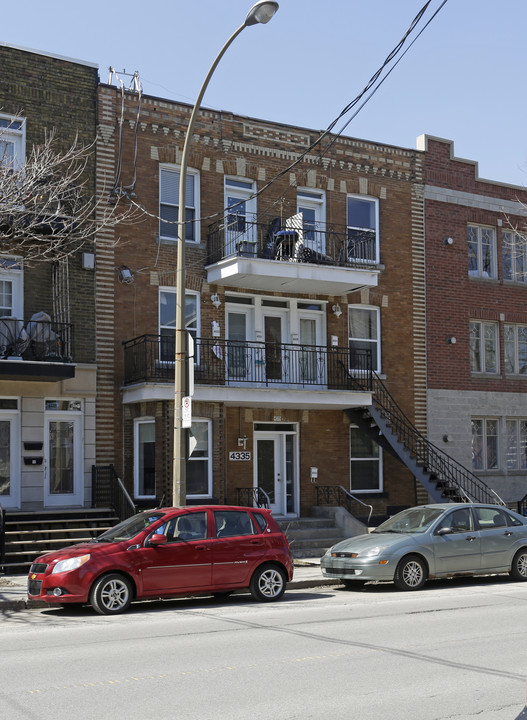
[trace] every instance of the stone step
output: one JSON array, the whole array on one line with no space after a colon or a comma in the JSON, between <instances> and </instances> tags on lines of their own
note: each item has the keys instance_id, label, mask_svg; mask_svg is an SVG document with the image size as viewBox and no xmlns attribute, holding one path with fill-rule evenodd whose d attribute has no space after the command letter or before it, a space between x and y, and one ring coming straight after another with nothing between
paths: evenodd
<instances>
[{"instance_id":1,"label":"stone step","mask_svg":"<svg viewBox=\"0 0 527 720\"><path fill-rule=\"evenodd\" d=\"M291 530L304 529L334 527L334 523L331 519L322 517L305 517L301 518L297 518L290 520L277 520L277 521L283 532Z\"/></svg>"},{"instance_id":2,"label":"stone step","mask_svg":"<svg viewBox=\"0 0 527 720\"><path fill-rule=\"evenodd\" d=\"M307 539L330 538L341 538L342 534L342 530L339 528L328 526L320 527L306 529L295 529L286 531L286 535L290 541L294 538L300 540Z\"/></svg>"}]
</instances>

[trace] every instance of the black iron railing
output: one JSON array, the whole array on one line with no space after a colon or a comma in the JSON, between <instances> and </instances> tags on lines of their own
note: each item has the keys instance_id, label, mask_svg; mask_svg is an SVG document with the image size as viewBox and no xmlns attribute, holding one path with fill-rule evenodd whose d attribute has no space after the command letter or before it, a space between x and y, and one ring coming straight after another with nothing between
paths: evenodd
<instances>
[{"instance_id":1,"label":"black iron railing","mask_svg":"<svg viewBox=\"0 0 527 720\"><path fill-rule=\"evenodd\" d=\"M117 474L112 464L108 465L92 466L92 507L97 508L112 508L121 521L130 517L137 512L137 508L135 504Z\"/></svg>"},{"instance_id":2,"label":"black iron railing","mask_svg":"<svg viewBox=\"0 0 527 720\"><path fill-rule=\"evenodd\" d=\"M364 502L341 486L320 486L316 485L316 505L338 506L343 507L353 516L359 518L364 517L364 523L368 526L370 521L373 510L373 506Z\"/></svg>"},{"instance_id":3,"label":"black iron railing","mask_svg":"<svg viewBox=\"0 0 527 720\"><path fill-rule=\"evenodd\" d=\"M71 362L73 334L73 326L68 323L53 322L50 318L41 312L25 323L21 320L13 317L0 317L0 359L19 358L26 360L50 362ZM48 319L39 319L43 317Z\"/></svg>"},{"instance_id":4,"label":"black iron railing","mask_svg":"<svg viewBox=\"0 0 527 720\"><path fill-rule=\"evenodd\" d=\"M284 386L338 390L363 390L372 387L371 352L366 349L349 350L348 348L293 344L196 338L194 352L194 379L196 384L236 386L246 384L255 387ZM143 382L174 382L174 339L158 335L144 335L124 343L125 385Z\"/></svg>"},{"instance_id":5,"label":"black iron railing","mask_svg":"<svg viewBox=\"0 0 527 720\"><path fill-rule=\"evenodd\" d=\"M232 215L209 226L208 235L208 255L212 263L234 256L293 261L307 263L354 267L378 262L378 251L375 231L364 231L323 223L311 223L299 229L287 228L288 221L281 222L279 218L257 222L254 215Z\"/></svg>"},{"instance_id":6,"label":"black iron railing","mask_svg":"<svg viewBox=\"0 0 527 720\"><path fill-rule=\"evenodd\" d=\"M472 472L425 438L404 413L377 374L373 372L373 403L398 440L409 452L417 464L430 474L441 488L445 498L461 502L481 502L504 505L505 504L498 494Z\"/></svg>"},{"instance_id":7,"label":"black iron railing","mask_svg":"<svg viewBox=\"0 0 527 720\"><path fill-rule=\"evenodd\" d=\"M0 504L0 571L4 570L3 569L3 565L5 560L5 510Z\"/></svg>"},{"instance_id":8,"label":"black iron railing","mask_svg":"<svg viewBox=\"0 0 527 720\"><path fill-rule=\"evenodd\" d=\"M517 506L516 509L518 513L524 516L527 516L527 495L525 495L522 499L517 502Z\"/></svg>"},{"instance_id":9,"label":"black iron railing","mask_svg":"<svg viewBox=\"0 0 527 720\"><path fill-rule=\"evenodd\" d=\"M246 488L237 488L237 499L238 505L251 507L270 508L270 499L267 493L261 488L248 487Z\"/></svg>"}]
</instances>

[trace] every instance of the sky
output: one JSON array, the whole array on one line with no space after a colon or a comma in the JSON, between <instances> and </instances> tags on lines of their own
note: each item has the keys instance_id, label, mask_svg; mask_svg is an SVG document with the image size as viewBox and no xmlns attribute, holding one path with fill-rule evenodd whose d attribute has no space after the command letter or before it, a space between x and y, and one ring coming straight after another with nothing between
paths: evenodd
<instances>
[{"instance_id":1,"label":"sky","mask_svg":"<svg viewBox=\"0 0 527 720\"><path fill-rule=\"evenodd\" d=\"M455 156L479 162L479 177L527 187L527 111L525 39L527 28L527 2L523 0L448 0L384 82L344 131L346 136L415 149L417 136L427 134L453 140ZM202 105L255 118L324 131L360 92L402 38L426 0L279 0L280 9L268 24L246 27L225 54L214 74ZM244 21L252 0L158 0L154 3L129 0L125 3L91 0L87 5L65 0L24 0L22 17L19 3L4 3L0 15L0 42L98 64L101 82L108 82L108 67L113 67L128 87L131 73L138 72L145 94L193 104L216 53ZM418 31L441 6L444 0L432 0ZM335 127L340 130L349 115Z\"/></svg>"}]
</instances>

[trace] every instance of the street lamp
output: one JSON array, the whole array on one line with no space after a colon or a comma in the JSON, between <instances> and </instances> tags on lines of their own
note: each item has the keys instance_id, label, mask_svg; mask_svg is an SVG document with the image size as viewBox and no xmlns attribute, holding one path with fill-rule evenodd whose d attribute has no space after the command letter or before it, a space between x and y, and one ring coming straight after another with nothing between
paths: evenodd
<instances>
[{"instance_id":1,"label":"street lamp","mask_svg":"<svg viewBox=\"0 0 527 720\"><path fill-rule=\"evenodd\" d=\"M185 264L185 237L186 181L189 150L196 118L205 92L211 78L219 62L230 45L245 27L269 22L278 9L278 2L265 0L261 0L250 9L244 22L232 35L221 49L209 70L193 107L186 133L180 164L179 190L177 259L176 282L175 355L173 467L172 501L173 506L181 506L186 504L186 429L183 425L183 403L187 394L186 381L186 364L187 358L186 345L185 300L186 269Z\"/></svg>"}]
</instances>

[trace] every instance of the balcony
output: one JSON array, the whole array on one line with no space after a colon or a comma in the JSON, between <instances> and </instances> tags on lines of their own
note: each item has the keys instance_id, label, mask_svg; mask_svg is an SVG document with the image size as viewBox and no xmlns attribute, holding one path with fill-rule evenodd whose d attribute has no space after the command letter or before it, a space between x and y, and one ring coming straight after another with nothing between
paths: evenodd
<instances>
[{"instance_id":1,"label":"balcony","mask_svg":"<svg viewBox=\"0 0 527 720\"><path fill-rule=\"evenodd\" d=\"M247 342L197 338L195 342L194 375L196 399L250 406L256 403L261 406L334 408L335 404L349 407L355 403L350 400L349 393L360 393L361 403L369 404L366 397L372 386L371 353L366 350L357 350L352 353L346 348L246 341ZM125 392L127 387L152 384L157 389L144 392L128 392L125 403L147 398L168 399L173 398L174 367L174 344L172 338L156 335L144 335L124 343L125 374L124 378ZM353 377L361 378L359 384ZM159 388L166 384L164 391Z\"/></svg>"},{"instance_id":2,"label":"balcony","mask_svg":"<svg viewBox=\"0 0 527 720\"><path fill-rule=\"evenodd\" d=\"M72 324L54 322L44 313L36 313L28 322L9 316L0 318L0 379L5 380L18 380L52 382L74 377L75 367L71 358L72 336Z\"/></svg>"},{"instance_id":3,"label":"balcony","mask_svg":"<svg viewBox=\"0 0 527 720\"><path fill-rule=\"evenodd\" d=\"M313 293L323 295L341 295L366 287L376 287L379 272L377 240L374 232L356 230L319 223L301 227L295 217L287 220L282 224L280 220L257 222L254 216L233 215L209 226L207 279L209 283L249 289L295 293L306 293L306 286Z\"/></svg>"}]
</instances>

